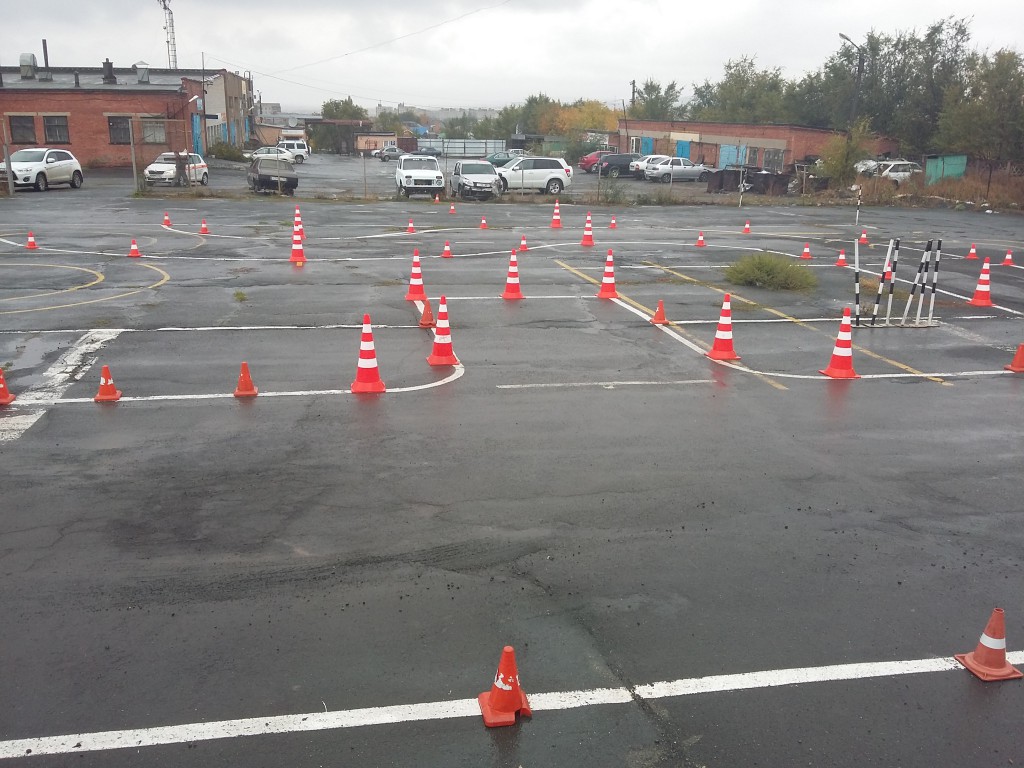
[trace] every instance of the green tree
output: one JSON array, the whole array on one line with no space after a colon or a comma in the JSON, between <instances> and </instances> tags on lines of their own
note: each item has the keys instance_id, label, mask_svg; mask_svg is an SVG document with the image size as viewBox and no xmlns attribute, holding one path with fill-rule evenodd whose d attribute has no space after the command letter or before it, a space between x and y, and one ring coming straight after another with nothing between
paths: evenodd
<instances>
[{"instance_id":1,"label":"green tree","mask_svg":"<svg viewBox=\"0 0 1024 768\"><path fill-rule=\"evenodd\" d=\"M311 140L316 147L339 152L352 151L350 145L352 132L342 126L326 124L316 124L311 127ZM366 109L354 103L351 96L342 101L332 100L322 103L321 116L326 119L349 120L361 120L369 122L369 116Z\"/></svg>"},{"instance_id":2,"label":"green tree","mask_svg":"<svg viewBox=\"0 0 1024 768\"><path fill-rule=\"evenodd\" d=\"M337 119L364 120L369 120L369 114L365 108L354 103L350 96L343 100L330 100L323 103L321 113L324 118Z\"/></svg>"},{"instance_id":3,"label":"green tree","mask_svg":"<svg viewBox=\"0 0 1024 768\"><path fill-rule=\"evenodd\" d=\"M379 113L374 120L374 130L382 132L392 132L401 135L405 132L400 116L394 112L389 110L384 110Z\"/></svg>"},{"instance_id":4,"label":"green tree","mask_svg":"<svg viewBox=\"0 0 1024 768\"><path fill-rule=\"evenodd\" d=\"M862 118L850 129L848 136L838 133L827 142L821 154L820 174L829 178L831 185L838 187L844 187L850 185L856 177L855 163L869 156L867 148L871 135L866 118Z\"/></svg>"},{"instance_id":5,"label":"green tree","mask_svg":"<svg viewBox=\"0 0 1024 768\"><path fill-rule=\"evenodd\" d=\"M449 119L445 124L444 134L445 138L469 139L476 136L475 130L477 126L478 122L474 116L463 113L460 117Z\"/></svg>"},{"instance_id":6,"label":"green tree","mask_svg":"<svg viewBox=\"0 0 1024 768\"><path fill-rule=\"evenodd\" d=\"M725 65L724 77L714 84L707 80L701 85L694 85L694 96L687 106L687 116L692 119L717 122L746 123L778 123L787 121L785 102L786 81L778 68L758 70L753 57L742 56L739 60L729 60Z\"/></svg>"},{"instance_id":7,"label":"green tree","mask_svg":"<svg viewBox=\"0 0 1024 768\"><path fill-rule=\"evenodd\" d=\"M683 109L680 104L682 94L675 81L671 82L663 88L657 81L648 78L636 93L636 99L629 111L629 118L643 120L676 120L682 115Z\"/></svg>"}]
</instances>

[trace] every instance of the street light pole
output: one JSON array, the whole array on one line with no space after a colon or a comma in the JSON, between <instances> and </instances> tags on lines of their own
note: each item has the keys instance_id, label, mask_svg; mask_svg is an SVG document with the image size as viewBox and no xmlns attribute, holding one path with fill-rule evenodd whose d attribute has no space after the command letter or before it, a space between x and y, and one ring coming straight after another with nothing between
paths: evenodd
<instances>
[{"instance_id":1,"label":"street light pole","mask_svg":"<svg viewBox=\"0 0 1024 768\"><path fill-rule=\"evenodd\" d=\"M839 33L840 38L847 42L857 50L858 54L858 59L855 90L851 102L850 114L847 128L851 131L856 120L859 99L864 71L866 51L864 47L852 41L848 36L843 33Z\"/></svg>"}]
</instances>

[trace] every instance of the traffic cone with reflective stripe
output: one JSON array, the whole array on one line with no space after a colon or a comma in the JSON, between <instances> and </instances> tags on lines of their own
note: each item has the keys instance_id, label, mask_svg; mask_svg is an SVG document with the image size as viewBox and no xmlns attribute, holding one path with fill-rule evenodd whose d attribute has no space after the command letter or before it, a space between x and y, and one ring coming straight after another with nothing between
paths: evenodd
<instances>
[{"instance_id":1,"label":"traffic cone with reflective stripe","mask_svg":"<svg viewBox=\"0 0 1024 768\"><path fill-rule=\"evenodd\" d=\"M595 244L593 237L592 222L591 212L588 212L586 217L584 234L580 244L586 247L594 246Z\"/></svg>"},{"instance_id":2,"label":"traffic cone with reflective stripe","mask_svg":"<svg viewBox=\"0 0 1024 768\"><path fill-rule=\"evenodd\" d=\"M450 241L445 241L444 248L440 258L445 258L449 259L454 258L450 245Z\"/></svg>"},{"instance_id":3,"label":"traffic cone with reflective stripe","mask_svg":"<svg viewBox=\"0 0 1024 768\"><path fill-rule=\"evenodd\" d=\"M615 216L612 216L608 229L612 230L617 229L617 225L616 218Z\"/></svg>"},{"instance_id":4,"label":"traffic cone with reflective stripe","mask_svg":"<svg viewBox=\"0 0 1024 768\"><path fill-rule=\"evenodd\" d=\"M1024 373L1024 344L1020 344L1014 357L1010 364L1005 366L1005 369L1017 373Z\"/></svg>"},{"instance_id":5,"label":"traffic cone with reflective stripe","mask_svg":"<svg viewBox=\"0 0 1024 768\"><path fill-rule=\"evenodd\" d=\"M452 346L446 298L442 295L439 299L436 327L434 333L434 341L432 353L427 359L428 364L432 366L441 366L458 365L459 361L455 355Z\"/></svg>"},{"instance_id":6,"label":"traffic cone with reflective stripe","mask_svg":"<svg viewBox=\"0 0 1024 768\"><path fill-rule=\"evenodd\" d=\"M8 388L4 377L2 368L0 368L0 406L5 406L15 401L16 397Z\"/></svg>"},{"instance_id":7,"label":"traffic cone with reflective stripe","mask_svg":"<svg viewBox=\"0 0 1024 768\"><path fill-rule=\"evenodd\" d=\"M162 226L167 227L171 227L171 220L168 212L165 212L163 219Z\"/></svg>"},{"instance_id":8,"label":"traffic cone with reflective stripe","mask_svg":"<svg viewBox=\"0 0 1024 768\"><path fill-rule=\"evenodd\" d=\"M994 305L991 300L990 271L990 260L987 256L983 262L982 268L974 296L967 302L969 305L986 307Z\"/></svg>"},{"instance_id":9,"label":"traffic cone with reflective stripe","mask_svg":"<svg viewBox=\"0 0 1024 768\"><path fill-rule=\"evenodd\" d=\"M513 646L505 646L503 650L491 689L478 695L478 701L485 726L496 727L514 725L517 713L528 717L532 714L526 694L521 689Z\"/></svg>"},{"instance_id":10,"label":"traffic cone with reflective stripe","mask_svg":"<svg viewBox=\"0 0 1024 768\"><path fill-rule=\"evenodd\" d=\"M293 228L293 235L291 255L289 261L299 267L303 266L305 262L304 249L302 242L300 230Z\"/></svg>"},{"instance_id":11,"label":"traffic cone with reflective stripe","mask_svg":"<svg viewBox=\"0 0 1024 768\"><path fill-rule=\"evenodd\" d=\"M994 681L1024 678L1021 671L1009 664L1006 655L1005 619L1003 609L995 607L975 650L965 654L956 654L955 658L976 676L985 681Z\"/></svg>"},{"instance_id":12,"label":"traffic cone with reflective stripe","mask_svg":"<svg viewBox=\"0 0 1024 768\"><path fill-rule=\"evenodd\" d=\"M521 237L521 243L518 250L521 252L524 252L529 250L525 233Z\"/></svg>"},{"instance_id":13,"label":"traffic cone with reflective stripe","mask_svg":"<svg viewBox=\"0 0 1024 768\"><path fill-rule=\"evenodd\" d=\"M838 258L836 262L835 261L835 266L840 267L844 267L849 265L846 260L845 251L844 249L840 249Z\"/></svg>"},{"instance_id":14,"label":"traffic cone with reflective stripe","mask_svg":"<svg viewBox=\"0 0 1024 768\"><path fill-rule=\"evenodd\" d=\"M656 311L650 322L656 325L667 325L668 323L665 313L663 300L659 299Z\"/></svg>"},{"instance_id":15,"label":"traffic cone with reflective stripe","mask_svg":"<svg viewBox=\"0 0 1024 768\"><path fill-rule=\"evenodd\" d=\"M864 245L868 245L868 239L866 229L862 229L862 233L858 241L859 244Z\"/></svg>"},{"instance_id":16,"label":"traffic cone with reflective stripe","mask_svg":"<svg viewBox=\"0 0 1024 768\"><path fill-rule=\"evenodd\" d=\"M605 269L600 289L596 297L604 299L614 299L619 297L616 288L615 281L613 252L610 248L607 253Z\"/></svg>"},{"instance_id":17,"label":"traffic cone with reflective stripe","mask_svg":"<svg viewBox=\"0 0 1024 768\"><path fill-rule=\"evenodd\" d=\"M742 231L743 234L750 234L751 232L750 225L750 221L746 220L744 227Z\"/></svg>"},{"instance_id":18,"label":"traffic cone with reflective stripe","mask_svg":"<svg viewBox=\"0 0 1024 768\"><path fill-rule=\"evenodd\" d=\"M30 231L27 235L27 241L25 247L27 249L32 250L39 249L34 236L34 233Z\"/></svg>"},{"instance_id":19,"label":"traffic cone with reflective stripe","mask_svg":"<svg viewBox=\"0 0 1024 768\"><path fill-rule=\"evenodd\" d=\"M803 251L801 254L800 259L805 260L811 260L812 258L809 247L809 243L805 243Z\"/></svg>"},{"instance_id":20,"label":"traffic cone with reflective stripe","mask_svg":"<svg viewBox=\"0 0 1024 768\"><path fill-rule=\"evenodd\" d=\"M405 297L406 301L413 301L425 299L426 297L422 275L419 253L418 249L414 249L412 265L408 291Z\"/></svg>"},{"instance_id":21,"label":"traffic cone with reflective stripe","mask_svg":"<svg viewBox=\"0 0 1024 768\"><path fill-rule=\"evenodd\" d=\"M415 233L416 231L413 222L414 221L410 218L406 232L409 233Z\"/></svg>"},{"instance_id":22,"label":"traffic cone with reflective stripe","mask_svg":"<svg viewBox=\"0 0 1024 768\"><path fill-rule=\"evenodd\" d=\"M435 193L435 196L433 202L435 204L440 204L440 200L439 193Z\"/></svg>"},{"instance_id":23,"label":"traffic cone with reflective stripe","mask_svg":"<svg viewBox=\"0 0 1024 768\"><path fill-rule=\"evenodd\" d=\"M518 270L517 251L512 249L510 257L506 285L505 290L500 297L506 300L517 300L524 299L521 289Z\"/></svg>"},{"instance_id":24,"label":"traffic cone with reflective stripe","mask_svg":"<svg viewBox=\"0 0 1024 768\"><path fill-rule=\"evenodd\" d=\"M968 254L965 258L969 260L976 260L979 258L976 249L976 245L972 242L970 250Z\"/></svg>"},{"instance_id":25,"label":"traffic cone with reflective stripe","mask_svg":"<svg viewBox=\"0 0 1024 768\"><path fill-rule=\"evenodd\" d=\"M258 390L253 384L247 362L242 362L241 364L237 387L234 393L234 397L241 398L256 397L258 394Z\"/></svg>"},{"instance_id":26,"label":"traffic cone with reflective stripe","mask_svg":"<svg viewBox=\"0 0 1024 768\"><path fill-rule=\"evenodd\" d=\"M110 371L109 366L103 365L101 371L101 379L99 389L94 399L95 402L113 402L119 400L123 393L115 387Z\"/></svg>"},{"instance_id":27,"label":"traffic cone with reflective stripe","mask_svg":"<svg viewBox=\"0 0 1024 768\"><path fill-rule=\"evenodd\" d=\"M449 214L451 215L455 215L456 213L456 208L454 203L450 204Z\"/></svg>"},{"instance_id":28,"label":"traffic cone with reflective stripe","mask_svg":"<svg viewBox=\"0 0 1024 768\"><path fill-rule=\"evenodd\" d=\"M852 359L852 335L851 314L850 307L845 307L843 315L829 366L819 371L822 375L838 379L847 379L860 378L853 368Z\"/></svg>"},{"instance_id":29,"label":"traffic cone with reflective stripe","mask_svg":"<svg viewBox=\"0 0 1024 768\"><path fill-rule=\"evenodd\" d=\"M140 258L142 254L140 252L138 248L136 239L133 238L131 241L130 250L127 257L134 258Z\"/></svg>"},{"instance_id":30,"label":"traffic cone with reflective stripe","mask_svg":"<svg viewBox=\"0 0 1024 768\"><path fill-rule=\"evenodd\" d=\"M697 240L695 244L696 247L705 247L706 245L703 233L704 232L700 231Z\"/></svg>"},{"instance_id":31,"label":"traffic cone with reflective stripe","mask_svg":"<svg viewBox=\"0 0 1024 768\"><path fill-rule=\"evenodd\" d=\"M433 328L436 324L433 315L431 305L429 299L425 297L423 300L424 307L419 322L419 327L424 328Z\"/></svg>"},{"instance_id":32,"label":"traffic cone with reflective stripe","mask_svg":"<svg viewBox=\"0 0 1024 768\"><path fill-rule=\"evenodd\" d=\"M385 385L380 376L375 351L370 315L364 313L359 355L356 378L351 385L351 392L356 393L385 393Z\"/></svg>"},{"instance_id":33,"label":"traffic cone with reflective stripe","mask_svg":"<svg viewBox=\"0 0 1024 768\"><path fill-rule=\"evenodd\" d=\"M734 351L731 312L731 296L727 292L724 296L720 317L712 349L705 353L708 358L715 360L737 360L741 357Z\"/></svg>"},{"instance_id":34,"label":"traffic cone with reflective stripe","mask_svg":"<svg viewBox=\"0 0 1024 768\"><path fill-rule=\"evenodd\" d=\"M299 206L296 206L295 210L294 219L294 227L299 233L302 240L304 241L306 237L300 211Z\"/></svg>"},{"instance_id":35,"label":"traffic cone with reflective stripe","mask_svg":"<svg viewBox=\"0 0 1024 768\"><path fill-rule=\"evenodd\" d=\"M201 221L201 226L198 234L210 234L210 229L209 231L205 217Z\"/></svg>"},{"instance_id":36,"label":"traffic cone with reflective stripe","mask_svg":"<svg viewBox=\"0 0 1024 768\"><path fill-rule=\"evenodd\" d=\"M1014 266L1012 255L1012 250L1008 249L1004 258L1003 262L1001 262L1001 266Z\"/></svg>"},{"instance_id":37,"label":"traffic cone with reflective stripe","mask_svg":"<svg viewBox=\"0 0 1024 768\"><path fill-rule=\"evenodd\" d=\"M488 229L488 225L487 225L485 217L482 216L481 219L480 226L479 224L479 229L484 230Z\"/></svg>"},{"instance_id":38,"label":"traffic cone with reflective stripe","mask_svg":"<svg viewBox=\"0 0 1024 768\"><path fill-rule=\"evenodd\" d=\"M550 228L562 228L560 213L559 202L556 198L554 205L553 214L550 226Z\"/></svg>"}]
</instances>

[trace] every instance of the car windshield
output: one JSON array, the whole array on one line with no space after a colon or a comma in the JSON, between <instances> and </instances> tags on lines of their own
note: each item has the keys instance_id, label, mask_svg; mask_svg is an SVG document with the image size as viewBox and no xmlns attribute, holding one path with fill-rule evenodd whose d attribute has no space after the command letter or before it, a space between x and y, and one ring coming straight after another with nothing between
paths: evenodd
<instances>
[{"instance_id":1,"label":"car windshield","mask_svg":"<svg viewBox=\"0 0 1024 768\"><path fill-rule=\"evenodd\" d=\"M164 153L159 156L154 160L154 164L158 163L165 164L176 164L175 155L172 153Z\"/></svg>"},{"instance_id":2,"label":"car windshield","mask_svg":"<svg viewBox=\"0 0 1024 768\"><path fill-rule=\"evenodd\" d=\"M262 172L275 173L286 173L290 171L290 165L285 161L273 159L267 159L259 161L259 168Z\"/></svg>"},{"instance_id":3,"label":"car windshield","mask_svg":"<svg viewBox=\"0 0 1024 768\"><path fill-rule=\"evenodd\" d=\"M493 165L482 163L475 163L473 164L463 164L462 169L462 173L465 175L473 174L496 175Z\"/></svg>"},{"instance_id":4,"label":"car windshield","mask_svg":"<svg viewBox=\"0 0 1024 768\"><path fill-rule=\"evenodd\" d=\"M14 152L10 157L12 162L41 162L44 157L44 150L30 150L26 149Z\"/></svg>"},{"instance_id":5,"label":"car windshield","mask_svg":"<svg viewBox=\"0 0 1024 768\"><path fill-rule=\"evenodd\" d=\"M409 159L404 162L403 168L407 170L433 170L437 167L435 161L426 159Z\"/></svg>"}]
</instances>

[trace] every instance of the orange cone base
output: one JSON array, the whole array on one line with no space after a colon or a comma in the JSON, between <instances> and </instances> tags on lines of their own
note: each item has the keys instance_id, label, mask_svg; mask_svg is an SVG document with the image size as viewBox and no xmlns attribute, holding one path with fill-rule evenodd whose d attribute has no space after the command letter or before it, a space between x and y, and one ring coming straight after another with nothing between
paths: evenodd
<instances>
[{"instance_id":1,"label":"orange cone base","mask_svg":"<svg viewBox=\"0 0 1024 768\"><path fill-rule=\"evenodd\" d=\"M8 394L0 399L0 406L5 406L10 404L16 400L16 396L9 392Z\"/></svg>"},{"instance_id":2,"label":"orange cone base","mask_svg":"<svg viewBox=\"0 0 1024 768\"><path fill-rule=\"evenodd\" d=\"M112 392L108 392L98 393L94 398L94 402L114 402L119 400L122 395L122 391L116 389Z\"/></svg>"},{"instance_id":3,"label":"orange cone base","mask_svg":"<svg viewBox=\"0 0 1024 768\"><path fill-rule=\"evenodd\" d=\"M421 286L418 286L420 290L418 292L411 290L406 294L405 299L406 301L410 301L425 300L427 297L424 291Z\"/></svg>"},{"instance_id":4,"label":"orange cone base","mask_svg":"<svg viewBox=\"0 0 1024 768\"><path fill-rule=\"evenodd\" d=\"M733 350L726 350L724 351L712 349L705 353L706 357L713 360L719 360L723 361L734 360L741 360L740 356Z\"/></svg>"},{"instance_id":5,"label":"orange cone base","mask_svg":"<svg viewBox=\"0 0 1024 768\"><path fill-rule=\"evenodd\" d=\"M458 359L454 354L448 355L431 354L427 359L428 364L432 366L451 366L460 364Z\"/></svg>"},{"instance_id":6,"label":"orange cone base","mask_svg":"<svg viewBox=\"0 0 1024 768\"><path fill-rule=\"evenodd\" d=\"M976 296L967 302L969 305L981 307L990 307L994 305L989 296L984 296L980 298Z\"/></svg>"},{"instance_id":7,"label":"orange cone base","mask_svg":"<svg viewBox=\"0 0 1024 768\"><path fill-rule=\"evenodd\" d=\"M1024 673L1006 662L1002 668L994 668L982 665L975 660L975 651L964 654L956 654L955 658L967 669L980 679L987 681L994 681L1024 678Z\"/></svg>"},{"instance_id":8,"label":"orange cone base","mask_svg":"<svg viewBox=\"0 0 1024 768\"><path fill-rule=\"evenodd\" d=\"M619 294L614 286L605 287L603 283L602 286L596 297L602 299L614 299L619 298Z\"/></svg>"},{"instance_id":9,"label":"orange cone base","mask_svg":"<svg viewBox=\"0 0 1024 768\"><path fill-rule=\"evenodd\" d=\"M1005 370L1017 373L1024 373L1024 344L1021 344L1018 348L1013 360L1010 364L1005 366Z\"/></svg>"},{"instance_id":10,"label":"orange cone base","mask_svg":"<svg viewBox=\"0 0 1024 768\"><path fill-rule=\"evenodd\" d=\"M656 311L650 322L656 325L669 325L665 315L664 305L663 300L659 299Z\"/></svg>"},{"instance_id":11,"label":"orange cone base","mask_svg":"<svg viewBox=\"0 0 1024 768\"><path fill-rule=\"evenodd\" d=\"M351 392L358 394L371 394L384 393L386 390L384 382L380 380L376 381L368 382L353 381L351 385Z\"/></svg>"},{"instance_id":12,"label":"orange cone base","mask_svg":"<svg viewBox=\"0 0 1024 768\"><path fill-rule=\"evenodd\" d=\"M490 704L490 691L479 694L478 701L485 726L490 727L498 727L514 725L516 721L516 714L532 718L532 713L525 693L521 691L521 707L513 712L495 711Z\"/></svg>"},{"instance_id":13,"label":"orange cone base","mask_svg":"<svg viewBox=\"0 0 1024 768\"><path fill-rule=\"evenodd\" d=\"M830 366L827 368L819 371L819 373L825 376L836 379L857 379L861 376L852 369L841 369Z\"/></svg>"},{"instance_id":14,"label":"orange cone base","mask_svg":"<svg viewBox=\"0 0 1024 768\"><path fill-rule=\"evenodd\" d=\"M522 293L520 288L517 287L511 290L507 289L501 294L501 298L505 300L522 300L526 298Z\"/></svg>"},{"instance_id":15,"label":"orange cone base","mask_svg":"<svg viewBox=\"0 0 1024 768\"><path fill-rule=\"evenodd\" d=\"M246 390L240 387L235 389L234 397L239 398L249 398L258 396L258 388L250 384L250 389Z\"/></svg>"}]
</instances>

